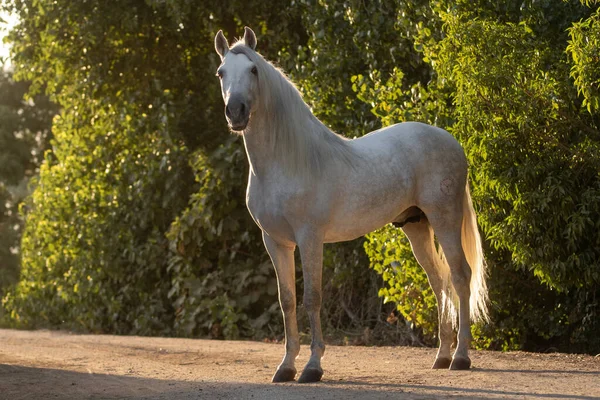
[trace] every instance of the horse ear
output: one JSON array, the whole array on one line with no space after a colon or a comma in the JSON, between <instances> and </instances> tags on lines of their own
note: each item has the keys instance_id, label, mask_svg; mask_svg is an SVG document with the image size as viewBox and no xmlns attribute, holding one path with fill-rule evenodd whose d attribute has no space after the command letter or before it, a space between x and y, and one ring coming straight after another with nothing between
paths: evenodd
<instances>
[{"instance_id":1,"label":"horse ear","mask_svg":"<svg viewBox=\"0 0 600 400\"><path fill-rule=\"evenodd\" d=\"M247 46L254 50L255 50L257 42L256 36L252 29L246 26L245 28L244 37L243 39L246 45Z\"/></svg>"},{"instance_id":2,"label":"horse ear","mask_svg":"<svg viewBox=\"0 0 600 400\"><path fill-rule=\"evenodd\" d=\"M215 48L216 52L220 55L221 59L223 59L229 51L229 47L228 42L223 33L222 30L219 30L215 37Z\"/></svg>"}]
</instances>

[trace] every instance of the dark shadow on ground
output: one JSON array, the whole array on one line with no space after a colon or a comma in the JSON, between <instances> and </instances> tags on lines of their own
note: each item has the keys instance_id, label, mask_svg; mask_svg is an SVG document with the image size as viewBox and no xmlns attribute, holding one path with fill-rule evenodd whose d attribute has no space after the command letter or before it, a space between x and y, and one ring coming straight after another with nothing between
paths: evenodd
<instances>
[{"instance_id":1,"label":"dark shadow on ground","mask_svg":"<svg viewBox=\"0 0 600 400\"><path fill-rule=\"evenodd\" d=\"M514 391L487 389L464 388L458 387L405 384L375 384L357 381L345 381L338 384L347 385L353 385L365 387L373 386L384 387L390 389L400 389L404 391L418 394L419 391L429 393L428 398L441 398L439 396L457 398L482 399L486 399L502 397L515 398L515 397L524 398L564 399L591 400L598 400L600 397L594 396L566 394L552 393L534 393L523 391ZM337 383L333 382L330 384L334 385ZM512 371L516 373L521 371Z\"/></svg>"},{"instance_id":2,"label":"dark shadow on ground","mask_svg":"<svg viewBox=\"0 0 600 400\"><path fill-rule=\"evenodd\" d=\"M539 374L563 374L570 375L568 374L581 375L595 375L600 377L600 371L589 371L567 370L540 370L534 369L530 370L514 369L502 369L480 368L472 368L471 371L475 372L479 371L483 372L504 373L521 373L528 374L526 373Z\"/></svg>"},{"instance_id":3,"label":"dark shadow on ground","mask_svg":"<svg viewBox=\"0 0 600 400\"><path fill-rule=\"evenodd\" d=\"M179 400L202 399L283 399L287 400L304 399L418 399L444 398L461 399L485 399L501 397L521 397L559 399L593 399L593 397L563 394L537 394L524 392L410 384L378 384L356 381L325 381L320 383L302 385L295 382L283 384L256 384L232 382L225 383L204 381L166 380L144 378L131 375L127 376L78 372L47 368L36 368L13 365L0 364L0 398L13 400L62 399L150 399Z\"/></svg>"}]
</instances>

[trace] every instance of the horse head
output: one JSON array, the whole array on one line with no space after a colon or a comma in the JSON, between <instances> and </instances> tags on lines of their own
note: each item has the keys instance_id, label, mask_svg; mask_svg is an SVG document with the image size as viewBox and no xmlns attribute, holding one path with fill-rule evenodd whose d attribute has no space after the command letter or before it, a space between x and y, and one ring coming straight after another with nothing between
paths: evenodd
<instances>
[{"instance_id":1,"label":"horse head","mask_svg":"<svg viewBox=\"0 0 600 400\"><path fill-rule=\"evenodd\" d=\"M222 94L225 105L225 116L232 131L243 131L248 124L251 114L255 110L257 101L258 73L257 65L253 62L240 49L244 46L254 51L257 42L255 34L250 28L246 27L243 39L230 48L227 40L221 30L215 35L215 48L220 57L222 62L217 71L217 75L220 79Z\"/></svg>"}]
</instances>

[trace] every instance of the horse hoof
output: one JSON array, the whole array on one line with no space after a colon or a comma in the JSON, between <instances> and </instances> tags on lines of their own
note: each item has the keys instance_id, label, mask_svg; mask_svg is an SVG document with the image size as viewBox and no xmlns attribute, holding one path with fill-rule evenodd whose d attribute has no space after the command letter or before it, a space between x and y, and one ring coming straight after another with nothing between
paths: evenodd
<instances>
[{"instance_id":1,"label":"horse hoof","mask_svg":"<svg viewBox=\"0 0 600 400\"><path fill-rule=\"evenodd\" d=\"M434 363L432 367L432 369L447 369L451 366L451 362L452 362L450 358L443 357L441 358L437 358Z\"/></svg>"},{"instance_id":2,"label":"horse hoof","mask_svg":"<svg viewBox=\"0 0 600 400\"><path fill-rule=\"evenodd\" d=\"M322 369L317 369L311 368L309 369L304 369L299 379L298 380L299 383L304 383L317 382L321 380L323 373Z\"/></svg>"},{"instance_id":3,"label":"horse hoof","mask_svg":"<svg viewBox=\"0 0 600 400\"><path fill-rule=\"evenodd\" d=\"M468 370L471 366L471 361L469 358L465 358L461 357L457 358L455 357L452 362L450 366L451 371L452 370Z\"/></svg>"},{"instance_id":4,"label":"horse hoof","mask_svg":"<svg viewBox=\"0 0 600 400\"><path fill-rule=\"evenodd\" d=\"M273 384L274 383L285 382L293 381L295 377L296 373L296 369L294 368L281 368L276 371L276 372L272 379Z\"/></svg>"}]
</instances>

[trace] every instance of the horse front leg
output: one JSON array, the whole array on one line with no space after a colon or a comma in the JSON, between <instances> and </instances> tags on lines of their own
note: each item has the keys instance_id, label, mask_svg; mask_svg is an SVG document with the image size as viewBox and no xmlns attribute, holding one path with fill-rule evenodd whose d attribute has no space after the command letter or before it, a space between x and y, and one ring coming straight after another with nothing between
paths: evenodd
<instances>
[{"instance_id":1,"label":"horse front leg","mask_svg":"<svg viewBox=\"0 0 600 400\"><path fill-rule=\"evenodd\" d=\"M283 315L284 320L285 338L285 354L272 379L272 382L280 382L293 381L296 375L295 360L299 353L300 348L296 312L296 291L295 282L294 247L285 246L276 242L263 231L263 241L272 261L277 275L279 300Z\"/></svg>"},{"instance_id":2,"label":"horse front leg","mask_svg":"<svg viewBox=\"0 0 600 400\"><path fill-rule=\"evenodd\" d=\"M322 275L323 241L316 235L309 235L299 242L303 273L304 283L304 292L303 301L309 320L311 331L311 356L302 373L298 381L299 383L316 382L321 380L323 373L321 366L321 359L324 355L325 349L321 327L320 315L320 311L322 299Z\"/></svg>"}]
</instances>

